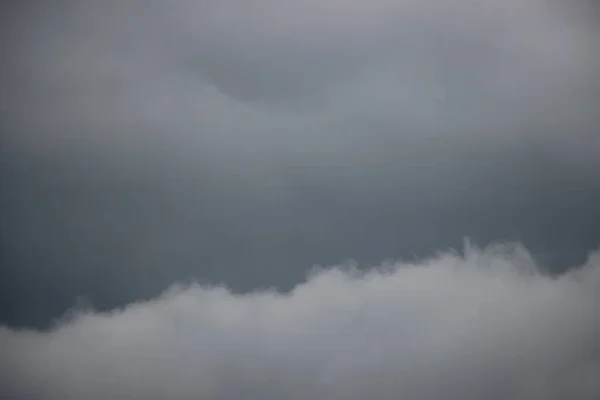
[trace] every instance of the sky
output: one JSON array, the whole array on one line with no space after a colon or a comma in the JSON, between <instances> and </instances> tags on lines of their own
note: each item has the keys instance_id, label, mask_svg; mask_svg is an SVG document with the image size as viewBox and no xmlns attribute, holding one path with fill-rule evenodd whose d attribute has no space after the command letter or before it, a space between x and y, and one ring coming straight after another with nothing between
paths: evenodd
<instances>
[{"instance_id":1,"label":"sky","mask_svg":"<svg viewBox=\"0 0 600 400\"><path fill-rule=\"evenodd\" d=\"M0 15L0 346L10 353L0 364L0 394L36 399L127 398L133 394L149 398L419 398L597 399L600 370L598 305L600 229L600 41L598 1L586 0L181 0L169 2L154 0L30 0L2 3Z\"/></svg>"}]
</instances>

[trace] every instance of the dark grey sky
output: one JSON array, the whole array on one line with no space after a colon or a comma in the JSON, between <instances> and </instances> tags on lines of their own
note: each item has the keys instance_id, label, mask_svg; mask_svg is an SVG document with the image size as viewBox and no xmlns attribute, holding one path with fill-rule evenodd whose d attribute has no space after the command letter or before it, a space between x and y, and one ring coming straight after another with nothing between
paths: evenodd
<instances>
[{"instance_id":1,"label":"dark grey sky","mask_svg":"<svg viewBox=\"0 0 600 400\"><path fill-rule=\"evenodd\" d=\"M486 290L497 291L499 319L478 319L475 332L464 328L465 336L487 349L488 340L476 340L506 322L515 330L498 333L497 339L507 346L522 335L533 341L547 327L570 323L569 344L598 331L598 324L581 327L597 300L569 276L557 283L546 278L521 287L520 277L496 277L469 270L476 262L447 255L436 261L441 267L464 263L466 281L424 263L413 287L441 295L402 309L406 297L376 300L380 290L406 290L411 271L374 284L326 275L300 287L328 306L320 313L305 295L280 297L264 292L243 297L220 293L217 289L194 289L114 316L96 316L38 338L21 337L1 324L13 327L46 327L82 299L102 311L155 297L174 283L192 281L224 285L238 294L273 287L286 292L305 280L313 265L332 266L353 259L365 270L386 260L417 260L463 245L463 238L483 246L497 242L520 242L537 261L538 267L560 273L583 263L600 244L600 49L592 2L482 0L156 0L6 2L0 15L0 344L13 344L13 357L28 372L29 362L42 353L63 367L47 381L65 388L60 398L88 398L83 372L67 384L63 378L78 370L81 361L64 356L71 340L86 349L97 328L108 335L136 325L118 346L136 353L130 344L140 326L163 329L164 307L175 307L184 314L168 339L194 346L189 338L209 335L201 344L225 349L225 362L217 356L199 367L208 374L218 374L215 366L252 358L251 342L262 336L297 346L285 360L259 359L265 370L249 377L227 368L229 382L243 382L228 391L220 391L217 377L205 395L236 399L245 391L261 398L288 398L290 387L305 381L315 397L341 395L345 399L351 387L364 398L384 398L395 386L373 376L354 382L351 358L338 364L312 353L306 341L326 345L308 333L337 335L346 322L323 322L340 313L336 295L349 299L366 295L368 305L349 306L358 322L347 344L339 350L363 346L371 323L377 333L390 329L400 335L401 318L417 318L395 356L411 351L410 341L437 325L449 301L448 315L463 318L462 305L482 299ZM441 390L459 398L549 398L550 385L514 391L525 367L486 350L462 359L468 344L452 340L463 331L443 328L426 346L447 343L442 365L455 365L455 356L466 362L465 371L483 371L477 378L505 377L506 393L499 389L501 378L482 387L429 367L440 354L421 359L423 370L441 376L440 386L428 389L416 371L403 398L437 398ZM548 350L561 346L559 334L541 340L530 355L550 353L542 383L584 350L565 345L565 355ZM216 340L227 316L255 312L258 319L274 314L273 326L234 317L235 332L250 331L243 341L235 335ZM118 399L136 388L120 375L113 382L114 391L96 395ZM530 328L513 301L503 295L524 301L524 309L540 315L541 325ZM15 381L14 392L45 378L45 369ZM562 295L569 299L556 315L529 291L560 305ZM282 367L280 388L257 383ZM598 261L589 261L589 285L597 285ZM310 371L323 367L329 383L315 383ZM200 329L193 309L206 314L207 331ZM573 394L567 383L558 382L554 394ZM405 372L405 366L386 358L385 368ZM298 337L282 328L286 322L300 326ZM176 368L189 368L192 361L174 357ZM192 389L171 392L169 398L186 398ZM387 323L382 312L399 309L398 315ZM432 310L423 320L415 316L420 306ZM0 364L0 384L12 381ZM159 372L142 368L143 382ZM579 317L568 316L578 305L585 309ZM149 337L147 345L162 340L161 332ZM597 357L590 362L591 377L598 369ZM391 346L392 337L382 333L381 343ZM304 326L304 312L316 313ZM451 290L466 291L454 300Z\"/></svg>"},{"instance_id":2,"label":"dark grey sky","mask_svg":"<svg viewBox=\"0 0 600 400\"><path fill-rule=\"evenodd\" d=\"M597 32L573 14L542 8L538 1L514 2L487 1L476 6L467 1L440 2L334 1L261 1L135 2L28 2L7 8L3 25L2 68L2 254L0 320L16 324L43 324L62 313L79 295L103 309L157 294L173 282L189 278L228 285L235 290L274 286L287 290L302 280L313 264L329 265L353 258L366 266L388 259L419 257L460 245L466 235L479 244L508 240L522 241L542 261L559 270L581 262L600 242L599 120L596 108L599 96Z\"/></svg>"}]
</instances>

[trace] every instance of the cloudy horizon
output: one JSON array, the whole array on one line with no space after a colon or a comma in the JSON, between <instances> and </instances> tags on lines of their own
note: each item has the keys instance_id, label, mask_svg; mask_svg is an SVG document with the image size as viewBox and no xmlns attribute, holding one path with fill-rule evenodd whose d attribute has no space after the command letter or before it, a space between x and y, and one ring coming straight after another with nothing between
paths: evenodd
<instances>
[{"instance_id":1,"label":"cloudy horizon","mask_svg":"<svg viewBox=\"0 0 600 400\"><path fill-rule=\"evenodd\" d=\"M310 279L287 294L264 290L237 296L225 288L193 285L173 288L157 299L98 314L81 307L47 332L0 330L0 339L6 346L0 370L0 383L9 399L123 399L141 396L148 399L302 399L306 398L383 399L457 399L461 398L549 400L554 399L595 399L600 393L600 318L597 312L600 290L600 253L591 254L587 263L555 279L540 271L524 248L512 245L481 249L466 247L464 253L446 253L412 264L392 263L363 272L348 265L314 271Z\"/></svg>"}]
</instances>

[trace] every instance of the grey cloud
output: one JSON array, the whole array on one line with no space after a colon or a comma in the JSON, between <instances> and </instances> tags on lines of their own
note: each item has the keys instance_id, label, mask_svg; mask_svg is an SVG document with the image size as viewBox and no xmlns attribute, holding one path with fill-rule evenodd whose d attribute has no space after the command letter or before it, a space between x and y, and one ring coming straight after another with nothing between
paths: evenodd
<instances>
[{"instance_id":1,"label":"grey cloud","mask_svg":"<svg viewBox=\"0 0 600 400\"><path fill-rule=\"evenodd\" d=\"M324 2L264 1L189 1L170 5L160 2L60 2L17 8L18 23L7 24L5 59L1 69L8 87L2 91L4 143L27 157L49 157L67 163L79 154L96 153L125 169L132 169L129 160L137 154L192 168L195 172L216 175L225 170L241 172L247 182L268 185L258 177L286 180L285 170L303 167L345 168L348 174L359 174L367 167L384 163L378 171L409 168L421 160L438 160L457 171L463 159L527 157L538 163L562 164L579 176L595 170L598 151L596 106L598 98L598 31L568 18L539 0L518 2L488 1L473 5L471 1L354 1L350 3L330 0Z\"/></svg>"},{"instance_id":2,"label":"grey cloud","mask_svg":"<svg viewBox=\"0 0 600 400\"><path fill-rule=\"evenodd\" d=\"M317 270L308 281L287 294L259 291L243 295L233 295L224 288L203 286L174 287L159 298L105 314L81 311L46 332L0 329L0 344L4 350L0 368L0 383L7 398L50 399L124 399L139 396L149 399L295 399L299 398L392 399L554 399L595 400L600 394L600 322L597 311L600 289L599 253L592 254L586 264L554 279L539 270L523 247L504 245L480 250L467 246L465 254L447 253L415 263L395 263L362 272L346 267Z\"/></svg>"},{"instance_id":3,"label":"grey cloud","mask_svg":"<svg viewBox=\"0 0 600 400\"><path fill-rule=\"evenodd\" d=\"M470 137L493 133L514 141L525 127L523 119L534 119L539 136L557 121L549 121L557 110L583 113L580 108L598 97L598 88L589 88L598 71L597 32L566 21L562 14L555 15L539 0L519 2L488 1L474 6L468 1L389 2L385 1L347 3L331 0L323 2L266 1L182 2L175 6L157 2L121 2L85 3L76 7L43 6L37 13L29 12L21 28L13 28L12 61L5 64L16 75L14 95L14 115L39 121L47 128L78 131L77 136L102 135L117 141L121 135L163 129L171 135L235 141L243 143L266 140L315 147L317 140L354 139L346 134L348 118L357 114L392 123L399 136L414 136L417 131L471 132ZM588 115L593 121L574 116L575 121L586 121L589 127L599 121ZM291 100L289 110L276 107ZM371 127L368 136L377 135L377 128ZM309 104L308 110L298 106L297 102ZM357 135L365 137L364 128Z\"/></svg>"}]
</instances>

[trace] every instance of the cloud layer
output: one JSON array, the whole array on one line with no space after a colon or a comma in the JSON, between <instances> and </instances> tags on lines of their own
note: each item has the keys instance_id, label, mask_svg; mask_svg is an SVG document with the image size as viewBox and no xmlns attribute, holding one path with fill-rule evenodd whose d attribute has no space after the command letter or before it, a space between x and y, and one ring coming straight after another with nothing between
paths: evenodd
<instances>
[{"instance_id":1,"label":"cloud layer","mask_svg":"<svg viewBox=\"0 0 600 400\"><path fill-rule=\"evenodd\" d=\"M556 278L544 275L521 246L496 246L481 250L467 247L463 255L449 252L415 263L391 263L362 273L348 266L317 270L308 281L287 294L265 291L237 296L220 287L196 286L176 287L153 301L132 304L121 310L102 314L80 311L47 332L0 329L1 362L0 383L6 399L130 399L328 399L502 399L545 400L558 399L591 400L600 397L600 254L592 254L585 265Z\"/></svg>"},{"instance_id":2,"label":"cloud layer","mask_svg":"<svg viewBox=\"0 0 600 400\"><path fill-rule=\"evenodd\" d=\"M560 150L562 161L568 150L577 154L599 150L588 129L599 123L593 106L600 92L595 82L600 61L597 45L598 33L560 0L550 5L544 0L507 1L489 0L475 3L469 0L337 1L210 0L184 1L170 6L158 1L110 2L57 2L15 7L12 23L6 23L6 60L1 69L9 84L3 91L3 107L15 140L44 148L109 143L113 146L136 146L135 141L168 134L171 148L181 156L187 146L227 162L242 157L246 164L256 151L265 158L274 149L300 161L312 153L322 151L329 157L352 157L340 140L381 150L382 142L394 131L393 151L408 147L413 152L429 141L418 136L454 141L458 144L445 150L457 152L464 145L522 146L527 144ZM571 135L578 133L578 145L564 134L568 126Z\"/></svg>"}]
</instances>

